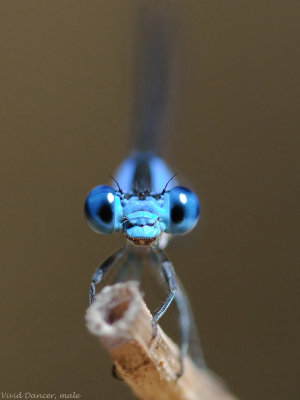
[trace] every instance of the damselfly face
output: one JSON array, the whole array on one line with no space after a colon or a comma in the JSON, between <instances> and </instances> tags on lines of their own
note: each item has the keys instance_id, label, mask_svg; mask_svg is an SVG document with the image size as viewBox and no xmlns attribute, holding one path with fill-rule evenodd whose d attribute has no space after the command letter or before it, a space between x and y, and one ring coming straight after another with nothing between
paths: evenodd
<instances>
[{"instance_id":1,"label":"damselfly face","mask_svg":"<svg viewBox=\"0 0 300 400\"><path fill-rule=\"evenodd\" d=\"M85 212L89 225L97 232L106 234L116 232L121 232L131 241L138 245L149 245L160 237L163 232L173 234L183 234L189 232L196 224L198 220L200 211L199 202L196 195L190 190L183 187L177 186L169 191L162 192L161 194L147 194L143 193L135 194L125 194L120 191L116 191L111 187L102 185L93 189L89 194L86 200L85 207Z\"/></svg>"},{"instance_id":2,"label":"damselfly face","mask_svg":"<svg viewBox=\"0 0 300 400\"><path fill-rule=\"evenodd\" d=\"M122 231L128 239L139 245L148 245L160 237L161 233L165 230L166 210L164 207L164 198L157 198L150 196L133 196L121 200L123 215Z\"/></svg>"}]
</instances>

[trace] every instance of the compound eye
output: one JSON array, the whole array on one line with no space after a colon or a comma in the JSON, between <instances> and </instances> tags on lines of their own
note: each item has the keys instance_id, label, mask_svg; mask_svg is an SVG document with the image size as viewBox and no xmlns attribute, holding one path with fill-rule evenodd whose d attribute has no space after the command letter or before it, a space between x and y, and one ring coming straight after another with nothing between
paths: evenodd
<instances>
[{"instance_id":1,"label":"compound eye","mask_svg":"<svg viewBox=\"0 0 300 400\"><path fill-rule=\"evenodd\" d=\"M113 232L115 223L115 190L109 186L101 185L102 186L95 187L89 194L86 200L84 208L86 217L89 225L92 229L99 233L107 234Z\"/></svg>"},{"instance_id":2,"label":"compound eye","mask_svg":"<svg viewBox=\"0 0 300 400\"><path fill-rule=\"evenodd\" d=\"M169 191L170 199L170 233L177 234L183 234L188 232L193 229L197 222L199 218L200 211L200 207L198 199L196 195L192 191L188 189L183 187L177 186Z\"/></svg>"}]
</instances>

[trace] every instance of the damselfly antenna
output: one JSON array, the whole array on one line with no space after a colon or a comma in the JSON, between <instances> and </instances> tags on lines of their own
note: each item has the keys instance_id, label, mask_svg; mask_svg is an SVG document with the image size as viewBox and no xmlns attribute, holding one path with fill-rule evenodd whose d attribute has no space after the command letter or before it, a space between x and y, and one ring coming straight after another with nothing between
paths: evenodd
<instances>
[{"instance_id":1,"label":"damselfly antenna","mask_svg":"<svg viewBox=\"0 0 300 400\"><path fill-rule=\"evenodd\" d=\"M163 195L166 191L166 189L168 185L178 174L179 173L175 173L168 181L165 186L161 194Z\"/></svg>"},{"instance_id":2,"label":"damselfly antenna","mask_svg":"<svg viewBox=\"0 0 300 400\"><path fill-rule=\"evenodd\" d=\"M123 192L119 184L115 178L111 175L109 173L109 177L113 179L114 183L115 182L118 187L119 191L122 196Z\"/></svg>"}]
</instances>

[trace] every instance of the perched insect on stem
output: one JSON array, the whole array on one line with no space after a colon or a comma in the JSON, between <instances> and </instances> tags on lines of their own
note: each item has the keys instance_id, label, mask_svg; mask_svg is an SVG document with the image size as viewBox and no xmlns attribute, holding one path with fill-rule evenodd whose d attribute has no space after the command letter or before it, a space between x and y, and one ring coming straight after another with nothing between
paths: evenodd
<instances>
[{"instance_id":1,"label":"perched insect on stem","mask_svg":"<svg viewBox=\"0 0 300 400\"><path fill-rule=\"evenodd\" d=\"M187 297L170 261L163 250L171 236L185 234L192 230L199 220L200 206L196 194L186 187L179 186L176 178L162 158L157 155L159 139L161 139L164 116L170 83L170 68L172 41L170 25L166 15L162 13L155 13L147 17L143 27L142 64L140 68L142 79L138 86L140 90L138 94L139 99L138 116L135 125L135 150L120 166L113 180L118 189L104 185L95 187L89 194L85 203L85 213L89 224L97 233L108 234L119 232L126 238L126 245L109 257L94 273L90 290L90 301L93 302L97 285L118 266L116 281L139 280L145 260L156 268L158 273L162 275L168 288L168 292L162 304L153 316L153 336L156 337L157 323L174 300L177 305L181 335L181 360L189 350L198 365L205 367L200 345L196 341L196 329ZM177 375L182 375L183 369L181 362L181 369Z\"/></svg>"}]
</instances>

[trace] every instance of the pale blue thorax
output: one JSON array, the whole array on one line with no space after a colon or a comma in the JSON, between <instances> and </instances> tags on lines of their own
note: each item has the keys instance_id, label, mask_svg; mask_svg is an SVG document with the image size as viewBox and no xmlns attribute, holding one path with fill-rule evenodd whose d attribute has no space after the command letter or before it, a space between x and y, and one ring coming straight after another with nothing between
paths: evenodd
<instances>
[{"instance_id":1,"label":"pale blue thorax","mask_svg":"<svg viewBox=\"0 0 300 400\"><path fill-rule=\"evenodd\" d=\"M118 169L115 177L123 192L129 194L133 193L132 186L137 165L137 161L144 155L148 157L147 158L149 163L149 168L151 172L151 182L152 184L151 193L158 194L162 192L167 183L170 179L174 175L171 170L162 159L153 153L149 152L146 153L136 152L132 154L132 155L125 159ZM168 185L168 189L170 189L178 184L177 179L173 179Z\"/></svg>"}]
</instances>

